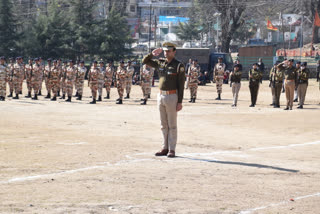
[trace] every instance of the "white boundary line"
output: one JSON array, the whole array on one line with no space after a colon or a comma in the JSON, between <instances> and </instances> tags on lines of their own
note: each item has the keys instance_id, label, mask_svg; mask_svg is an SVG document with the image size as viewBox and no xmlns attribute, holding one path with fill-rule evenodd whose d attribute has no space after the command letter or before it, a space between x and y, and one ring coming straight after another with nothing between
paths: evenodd
<instances>
[{"instance_id":1,"label":"white boundary line","mask_svg":"<svg viewBox=\"0 0 320 214\"><path fill-rule=\"evenodd\" d=\"M287 201L283 201L278 203L274 203L264 206L250 209L238 212L240 213L238 214L249 214L253 212L269 208L278 206L286 204L290 202L290 200L285 200ZM316 193L309 195L302 196L294 198L294 202L295 201L307 198L319 196L320 198L320 192L319 192L317 193Z\"/></svg>"}]
</instances>

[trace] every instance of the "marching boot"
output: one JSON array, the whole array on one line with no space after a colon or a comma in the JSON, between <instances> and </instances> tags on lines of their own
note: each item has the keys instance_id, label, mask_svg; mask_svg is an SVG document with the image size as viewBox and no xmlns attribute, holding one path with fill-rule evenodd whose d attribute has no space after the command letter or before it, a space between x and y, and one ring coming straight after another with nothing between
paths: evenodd
<instances>
[{"instance_id":1,"label":"marching boot","mask_svg":"<svg viewBox=\"0 0 320 214\"><path fill-rule=\"evenodd\" d=\"M141 105L146 105L147 104L147 100L145 98L142 103L141 101Z\"/></svg>"},{"instance_id":2,"label":"marching boot","mask_svg":"<svg viewBox=\"0 0 320 214\"><path fill-rule=\"evenodd\" d=\"M151 97L149 93L148 97L150 100Z\"/></svg>"},{"instance_id":3,"label":"marching boot","mask_svg":"<svg viewBox=\"0 0 320 214\"><path fill-rule=\"evenodd\" d=\"M124 99L129 99L130 97L128 92L127 95Z\"/></svg>"},{"instance_id":4,"label":"marching boot","mask_svg":"<svg viewBox=\"0 0 320 214\"><path fill-rule=\"evenodd\" d=\"M2 97L2 101L5 101L5 97L6 96Z\"/></svg>"},{"instance_id":5,"label":"marching boot","mask_svg":"<svg viewBox=\"0 0 320 214\"><path fill-rule=\"evenodd\" d=\"M193 102L193 98L190 98L189 103L192 103Z\"/></svg>"},{"instance_id":6,"label":"marching boot","mask_svg":"<svg viewBox=\"0 0 320 214\"><path fill-rule=\"evenodd\" d=\"M38 95L41 96L42 96L41 90L40 89Z\"/></svg>"},{"instance_id":7,"label":"marching boot","mask_svg":"<svg viewBox=\"0 0 320 214\"><path fill-rule=\"evenodd\" d=\"M115 103L118 104L123 104L122 99L120 99Z\"/></svg>"},{"instance_id":8,"label":"marching boot","mask_svg":"<svg viewBox=\"0 0 320 214\"><path fill-rule=\"evenodd\" d=\"M6 97L13 97L13 92L9 92L11 93Z\"/></svg>"},{"instance_id":9,"label":"marching boot","mask_svg":"<svg viewBox=\"0 0 320 214\"><path fill-rule=\"evenodd\" d=\"M195 103L196 98L193 98L192 103Z\"/></svg>"},{"instance_id":10,"label":"marching boot","mask_svg":"<svg viewBox=\"0 0 320 214\"><path fill-rule=\"evenodd\" d=\"M14 99L19 99L19 97L18 92L15 97L12 98Z\"/></svg>"},{"instance_id":11,"label":"marching boot","mask_svg":"<svg viewBox=\"0 0 320 214\"><path fill-rule=\"evenodd\" d=\"M0 96L0 101L4 101L4 97Z\"/></svg>"},{"instance_id":12,"label":"marching boot","mask_svg":"<svg viewBox=\"0 0 320 214\"><path fill-rule=\"evenodd\" d=\"M74 97L78 97L79 95L77 91L75 95L74 96Z\"/></svg>"},{"instance_id":13,"label":"marching boot","mask_svg":"<svg viewBox=\"0 0 320 214\"><path fill-rule=\"evenodd\" d=\"M221 95L219 93L218 96L216 99L217 100L221 100Z\"/></svg>"},{"instance_id":14,"label":"marching boot","mask_svg":"<svg viewBox=\"0 0 320 214\"><path fill-rule=\"evenodd\" d=\"M22 94L22 91L20 91L19 94Z\"/></svg>"},{"instance_id":15,"label":"marching boot","mask_svg":"<svg viewBox=\"0 0 320 214\"><path fill-rule=\"evenodd\" d=\"M63 94L63 96L59 99L65 99L65 94Z\"/></svg>"},{"instance_id":16,"label":"marching boot","mask_svg":"<svg viewBox=\"0 0 320 214\"><path fill-rule=\"evenodd\" d=\"M51 97L51 94L49 92L45 98L48 99L52 98Z\"/></svg>"},{"instance_id":17,"label":"marching boot","mask_svg":"<svg viewBox=\"0 0 320 214\"><path fill-rule=\"evenodd\" d=\"M107 95L106 99L110 99L110 93L107 93Z\"/></svg>"},{"instance_id":18,"label":"marching boot","mask_svg":"<svg viewBox=\"0 0 320 214\"><path fill-rule=\"evenodd\" d=\"M60 91L58 91L57 94L57 96L60 96Z\"/></svg>"},{"instance_id":19,"label":"marching boot","mask_svg":"<svg viewBox=\"0 0 320 214\"><path fill-rule=\"evenodd\" d=\"M38 99L37 95L38 96L35 92L33 99L32 97L32 100L38 100Z\"/></svg>"},{"instance_id":20,"label":"marching boot","mask_svg":"<svg viewBox=\"0 0 320 214\"><path fill-rule=\"evenodd\" d=\"M50 100L52 101L56 101L56 96L55 96Z\"/></svg>"},{"instance_id":21,"label":"marching boot","mask_svg":"<svg viewBox=\"0 0 320 214\"><path fill-rule=\"evenodd\" d=\"M24 97L27 98L31 98L31 92L28 92L28 95Z\"/></svg>"},{"instance_id":22,"label":"marching boot","mask_svg":"<svg viewBox=\"0 0 320 214\"><path fill-rule=\"evenodd\" d=\"M66 102L71 102L71 96L68 96L68 100L67 98Z\"/></svg>"},{"instance_id":23,"label":"marching boot","mask_svg":"<svg viewBox=\"0 0 320 214\"><path fill-rule=\"evenodd\" d=\"M82 100L82 95L78 95L78 98L75 100Z\"/></svg>"},{"instance_id":24,"label":"marching boot","mask_svg":"<svg viewBox=\"0 0 320 214\"><path fill-rule=\"evenodd\" d=\"M93 99L92 103L91 101L90 104L96 104L96 99Z\"/></svg>"},{"instance_id":25,"label":"marching boot","mask_svg":"<svg viewBox=\"0 0 320 214\"><path fill-rule=\"evenodd\" d=\"M102 97L100 95L98 98L98 101L102 101Z\"/></svg>"}]
</instances>

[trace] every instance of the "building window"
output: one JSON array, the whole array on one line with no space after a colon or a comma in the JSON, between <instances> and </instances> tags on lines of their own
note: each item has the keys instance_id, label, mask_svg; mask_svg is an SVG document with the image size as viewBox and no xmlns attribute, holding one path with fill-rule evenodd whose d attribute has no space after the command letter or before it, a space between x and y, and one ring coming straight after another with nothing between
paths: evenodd
<instances>
[{"instance_id":1,"label":"building window","mask_svg":"<svg viewBox=\"0 0 320 214\"><path fill-rule=\"evenodd\" d=\"M134 12L132 13L136 12L136 10L135 5L130 5L130 12Z\"/></svg>"}]
</instances>

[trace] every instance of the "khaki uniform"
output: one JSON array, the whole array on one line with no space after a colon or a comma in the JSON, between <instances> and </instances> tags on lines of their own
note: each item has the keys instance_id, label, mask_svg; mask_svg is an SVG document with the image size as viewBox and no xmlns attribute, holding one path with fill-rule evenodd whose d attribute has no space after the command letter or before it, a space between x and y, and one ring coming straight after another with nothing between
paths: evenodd
<instances>
[{"instance_id":1,"label":"khaki uniform","mask_svg":"<svg viewBox=\"0 0 320 214\"><path fill-rule=\"evenodd\" d=\"M273 84L274 80L274 75L277 69L277 67L275 66L273 67L272 67L270 71L269 78L271 84L268 86L271 88L272 98L272 104L275 104L275 98L276 100L275 93L275 85Z\"/></svg>"},{"instance_id":2,"label":"khaki uniform","mask_svg":"<svg viewBox=\"0 0 320 214\"><path fill-rule=\"evenodd\" d=\"M73 87L76 76L76 70L75 66L71 67L70 66L67 68L66 75L66 92L69 98L70 96L71 98L73 91Z\"/></svg>"},{"instance_id":3,"label":"khaki uniform","mask_svg":"<svg viewBox=\"0 0 320 214\"><path fill-rule=\"evenodd\" d=\"M102 97L103 90L105 81L105 71L106 73L105 67L99 67L98 83L98 91L99 97Z\"/></svg>"},{"instance_id":4,"label":"khaki uniform","mask_svg":"<svg viewBox=\"0 0 320 214\"><path fill-rule=\"evenodd\" d=\"M15 93L18 94L22 91L21 84L21 76L25 75L24 74L24 65L22 64L17 63L15 64L14 65L13 76L13 80L12 78Z\"/></svg>"},{"instance_id":5,"label":"khaki uniform","mask_svg":"<svg viewBox=\"0 0 320 214\"><path fill-rule=\"evenodd\" d=\"M61 71L58 66L56 67L53 66L51 69L51 70L48 77L49 79L49 83L50 87L49 85L50 90L52 90L54 97L58 97L57 96L59 90L60 84Z\"/></svg>"},{"instance_id":6,"label":"khaki uniform","mask_svg":"<svg viewBox=\"0 0 320 214\"><path fill-rule=\"evenodd\" d=\"M8 68L5 64L1 65L0 63L0 97L1 97L5 98L6 94L6 85L8 78Z\"/></svg>"},{"instance_id":7,"label":"khaki uniform","mask_svg":"<svg viewBox=\"0 0 320 214\"><path fill-rule=\"evenodd\" d=\"M288 108L292 109L293 105L294 95L294 91L297 79L297 72L295 67L284 67L282 62L278 66L278 68L284 71L285 86L285 90L287 102L287 108Z\"/></svg>"},{"instance_id":8,"label":"khaki uniform","mask_svg":"<svg viewBox=\"0 0 320 214\"><path fill-rule=\"evenodd\" d=\"M252 76L250 77L249 78L249 86L251 97L251 103L254 107L256 105L257 99L259 88L260 82L262 79L262 72L260 70L256 69L251 69L249 72L249 76Z\"/></svg>"},{"instance_id":9,"label":"khaki uniform","mask_svg":"<svg viewBox=\"0 0 320 214\"><path fill-rule=\"evenodd\" d=\"M299 105L302 106L304 105L305 98L307 90L308 85L308 81L310 73L309 69L307 68L303 69L305 70L299 69L298 74L298 89Z\"/></svg>"},{"instance_id":10,"label":"khaki uniform","mask_svg":"<svg viewBox=\"0 0 320 214\"><path fill-rule=\"evenodd\" d=\"M238 71L232 71L230 74L231 85L232 89L233 99L233 105L237 106L238 96L241 86L241 83L242 73L239 69Z\"/></svg>"},{"instance_id":11,"label":"khaki uniform","mask_svg":"<svg viewBox=\"0 0 320 214\"><path fill-rule=\"evenodd\" d=\"M185 78L185 68L183 64L179 61L174 58L169 64L166 59L152 60L153 56L151 52L143 59L143 63L148 65L158 70L159 72L159 84L160 92L157 101L160 114L161 126L163 137L163 149L168 149L175 152L177 141L177 113L176 109L178 103L182 103L183 99Z\"/></svg>"},{"instance_id":12,"label":"khaki uniform","mask_svg":"<svg viewBox=\"0 0 320 214\"><path fill-rule=\"evenodd\" d=\"M116 83L119 96L120 101L121 100L123 99L124 89L126 85L126 80L127 74L125 73L127 73L126 69L121 67L122 66L119 66L116 73L116 79L117 83Z\"/></svg>"},{"instance_id":13,"label":"khaki uniform","mask_svg":"<svg viewBox=\"0 0 320 214\"><path fill-rule=\"evenodd\" d=\"M154 73L155 69L154 68L150 68L151 74L150 84L150 88L147 90L149 90L148 95L149 98L151 95L151 90L153 83Z\"/></svg>"},{"instance_id":14,"label":"khaki uniform","mask_svg":"<svg viewBox=\"0 0 320 214\"><path fill-rule=\"evenodd\" d=\"M214 70L216 85L217 93L220 94L222 93L222 88L226 66L224 63L217 63L214 68Z\"/></svg>"},{"instance_id":15,"label":"khaki uniform","mask_svg":"<svg viewBox=\"0 0 320 214\"><path fill-rule=\"evenodd\" d=\"M113 78L114 70L112 66L109 67L108 65L106 68L104 80L105 81L105 85L107 94L110 94L112 82Z\"/></svg>"},{"instance_id":16,"label":"khaki uniform","mask_svg":"<svg viewBox=\"0 0 320 214\"><path fill-rule=\"evenodd\" d=\"M97 97L98 84L100 72L100 70L97 66L96 68L92 67L89 72L89 85L91 90L92 96L92 97L95 101Z\"/></svg>"},{"instance_id":17,"label":"khaki uniform","mask_svg":"<svg viewBox=\"0 0 320 214\"><path fill-rule=\"evenodd\" d=\"M196 99L197 97L197 93L198 85L199 81L198 78L200 74L200 67L199 65L193 66L195 65L192 65L189 67L187 81L187 86L190 90L190 98L192 99Z\"/></svg>"},{"instance_id":18,"label":"khaki uniform","mask_svg":"<svg viewBox=\"0 0 320 214\"><path fill-rule=\"evenodd\" d=\"M132 66L127 66L126 69L126 76L125 81L126 93L129 94L130 94L132 85L132 81L134 72L134 67Z\"/></svg>"},{"instance_id":19,"label":"khaki uniform","mask_svg":"<svg viewBox=\"0 0 320 214\"><path fill-rule=\"evenodd\" d=\"M87 69L84 65L84 67L79 66L77 70L76 81L76 83L75 84L77 89L78 95L82 96L83 94L84 83L85 75L87 71Z\"/></svg>"},{"instance_id":20,"label":"khaki uniform","mask_svg":"<svg viewBox=\"0 0 320 214\"><path fill-rule=\"evenodd\" d=\"M273 77L273 81L271 83L275 89L275 101L274 105L277 107L280 107L280 99L281 93L283 86L284 75L284 71L280 69L275 69L274 75Z\"/></svg>"},{"instance_id":21,"label":"khaki uniform","mask_svg":"<svg viewBox=\"0 0 320 214\"><path fill-rule=\"evenodd\" d=\"M37 95L38 95L42 82L42 78L43 74L42 66L37 64L36 63L33 67L33 70L31 78L31 84L34 91L34 94Z\"/></svg>"},{"instance_id":22,"label":"khaki uniform","mask_svg":"<svg viewBox=\"0 0 320 214\"><path fill-rule=\"evenodd\" d=\"M147 68L147 67L148 66L144 65L140 73L140 84L143 94L143 98L146 100L148 100L149 92L151 88L150 85L150 79L152 79L152 73L151 68Z\"/></svg>"}]
</instances>

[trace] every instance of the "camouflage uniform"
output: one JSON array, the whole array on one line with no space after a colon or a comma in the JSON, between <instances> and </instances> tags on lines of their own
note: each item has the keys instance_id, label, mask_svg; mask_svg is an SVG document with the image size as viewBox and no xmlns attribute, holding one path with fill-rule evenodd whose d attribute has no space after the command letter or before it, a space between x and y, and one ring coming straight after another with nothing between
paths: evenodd
<instances>
[{"instance_id":1,"label":"camouflage uniform","mask_svg":"<svg viewBox=\"0 0 320 214\"><path fill-rule=\"evenodd\" d=\"M97 66L96 68L92 67L90 70L89 75L89 84L91 91L93 100L95 101L97 96L98 84L100 72L100 70Z\"/></svg>"},{"instance_id":2,"label":"camouflage uniform","mask_svg":"<svg viewBox=\"0 0 320 214\"><path fill-rule=\"evenodd\" d=\"M113 78L114 70L112 66L108 66L106 67L105 78L105 84L107 95L109 95L110 94L112 82Z\"/></svg>"},{"instance_id":3,"label":"camouflage uniform","mask_svg":"<svg viewBox=\"0 0 320 214\"><path fill-rule=\"evenodd\" d=\"M215 66L214 70L216 83L216 87L218 95L218 99L219 99L222 92L222 88L226 66L224 63L217 63Z\"/></svg>"},{"instance_id":4,"label":"camouflage uniform","mask_svg":"<svg viewBox=\"0 0 320 214\"><path fill-rule=\"evenodd\" d=\"M145 65L144 65L140 73L140 80L141 78L140 84L143 94L143 99L147 101L148 99L149 92L151 87L150 86L150 78L151 80L153 76L152 73L150 66L149 68Z\"/></svg>"},{"instance_id":5,"label":"camouflage uniform","mask_svg":"<svg viewBox=\"0 0 320 214\"><path fill-rule=\"evenodd\" d=\"M68 98L71 102L71 97L72 97L74 81L75 81L76 70L75 66L70 66L67 68L66 75L66 92L68 96Z\"/></svg>"},{"instance_id":6,"label":"camouflage uniform","mask_svg":"<svg viewBox=\"0 0 320 214\"><path fill-rule=\"evenodd\" d=\"M32 96L31 95L32 86L31 84L31 80L33 69L33 64L29 64L25 66L25 73L27 86L28 92L28 97Z\"/></svg>"},{"instance_id":7,"label":"camouflage uniform","mask_svg":"<svg viewBox=\"0 0 320 214\"><path fill-rule=\"evenodd\" d=\"M65 99L66 89L66 77L67 65L63 65L61 69L60 83L60 87L62 91L62 96L63 94L62 98L59 99Z\"/></svg>"},{"instance_id":8,"label":"camouflage uniform","mask_svg":"<svg viewBox=\"0 0 320 214\"><path fill-rule=\"evenodd\" d=\"M4 100L6 95L6 84L8 77L8 68L5 64L1 65L0 63L0 99L1 97L3 101Z\"/></svg>"},{"instance_id":9,"label":"camouflage uniform","mask_svg":"<svg viewBox=\"0 0 320 214\"><path fill-rule=\"evenodd\" d=\"M126 73L126 69L121 67L122 66L119 66L116 73L117 88L118 92L120 101L121 100L123 99L124 89L126 82L126 77L127 77Z\"/></svg>"},{"instance_id":10,"label":"camouflage uniform","mask_svg":"<svg viewBox=\"0 0 320 214\"><path fill-rule=\"evenodd\" d=\"M126 88L127 98L129 98L129 95L131 91L132 83L133 76L134 72L134 67L132 66L127 66L126 69L125 85Z\"/></svg>"},{"instance_id":11,"label":"camouflage uniform","mask_svg":"<svg viewBox=\"0 0 320 214\"><path fill-rule=\"evenodd\" d=\"M22 92L21 83L21 76L24 75L24 65L22 64L17 63L14 65L13 76L13 80L12 78L15 94L16 92L16 98L18 98L18 94L19 94L21 90Z\"/></svg>"},{"instance_id":12,"label":"camouflage uniform","mask_svg":"<svg viewBox=\"0 0 320 214\"><path fill-rule=\"evenodd\" d=\"M51 91L52 89L53 95L53 100L55 100L57 96L59 90L60 80L61 72L58 66L53 66L49 75L49 82L50 86L49 87Z\"/></svg>"},{"instance_id":13,"label":"camouflage uniform","mask_svg":"<svg viewBox=\"0 0 320 214\"><path fill-rule=\"evenodd\" d=\"M51 88L50 87L50 79L49 81L50 77L49 77L52 67L51 65L46 65L48 66L45 66L43 78L44 78L46 88L48 95L47 97L51 96L50 95Z\"/></svg>"},{"instance_id":14,"label":"camouflage uniform","mask_svg":"<svg viewBox=\"0 0 320 214\"><path fill-rule=\"evenodd\" d=\"M150 83L150 87L148 89L148 98L152 97L151 96L151 88L153 84L153 80L154 74L155 69L151 67L150 69L151 73Z\"/></svg>"},{"instance_id":15,"label":"camouflage uniform","mask_svg":"<svg viewBox=\"0 0 320 214\"><path fill-rule=\"evenodd\" d=\"M192 65L189 67L188 76L188 86L190 90L191 103L192 102L194 103L197 96L198 82L199 84L198 78L200 74L200 66L198 65Z\"/></svg>"},{"instance_id":16,"label":"camouflage uniform","mask_svg":"<svg viewBox=\"0 0 320 214\"><path fill-rule=\"evenodd\" d=\"M75 84L77 89L78 95L79 97L83 95L84 81L87 70L87 69L84 65L83 67L79 66L77 72L76 84Z\"/></svg>"},{"instance_id":17,"label":"camouflage uniform","mask_svg":"<svg viewBox=\"0 0 320 214\"><path fill-rule=\"evenodd\" d=\"M101 101L102 97L103 89L105 81L105 67L99 67L98 83L98 87L99 101Z\"/></svg>"},{"instance_id":18,"label":"camouflage uniform","mask_svg":"<svg viewBox=\"0 0 320 214\"><path fill-rule=\"evenodd\" d=\"M10 63L8 66L8 77L7 81L8 79L9 90L10 94L9 97L13 97L12 96L14 89L13 80L14 64L15 63Z\"/></svg>"},{"instance_id":19,"label":"camouflage uniform","mask_svg":"<svg viewBox=\"0 0 320 214\"><path fill-rule=\"evenodd\" d=\"M33 70L31 78L31 85L34 91L34 95L35 95L33 99L37 99L37 96L39 92L42 81L43 71L42 66L40 64L36 64L33 66Z\"/></svg>"}]
</instances>

